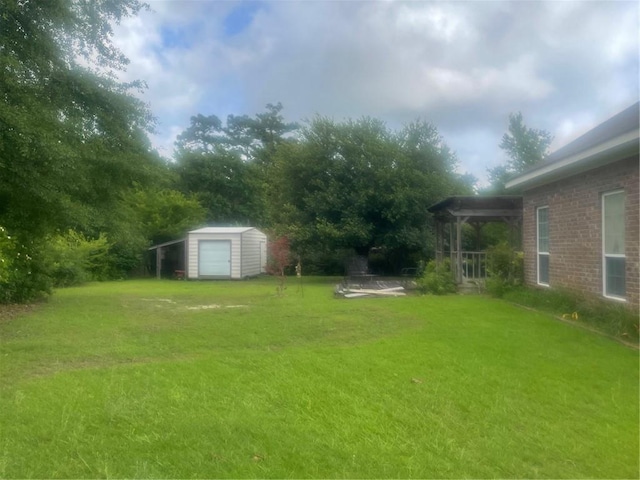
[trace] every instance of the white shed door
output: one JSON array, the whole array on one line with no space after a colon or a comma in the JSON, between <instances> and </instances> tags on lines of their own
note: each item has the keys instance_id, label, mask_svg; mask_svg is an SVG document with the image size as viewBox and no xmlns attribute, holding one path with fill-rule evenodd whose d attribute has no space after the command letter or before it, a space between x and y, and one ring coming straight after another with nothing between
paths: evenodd
<instances>
[{"instance_id":1,"label":"white shed door","mask_svg":"<svg viewBox=\"0 0 640 480\"><path fill-rule=\"evenodd\" d=\"M217 240L199 240L198 277L231 277L231 242L225 240L221 241Z\"/></svg>"}]
</instances>

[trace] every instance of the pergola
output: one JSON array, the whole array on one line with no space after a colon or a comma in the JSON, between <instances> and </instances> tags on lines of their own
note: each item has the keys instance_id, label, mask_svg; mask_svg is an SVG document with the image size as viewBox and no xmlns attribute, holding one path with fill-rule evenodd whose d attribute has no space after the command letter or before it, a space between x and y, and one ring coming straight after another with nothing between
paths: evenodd
<instances>
[{"instance_id":1,"label":"pergola","mask_svg":"<svg viewBox=\"0 0 640 480\"><path fill-rule=\"evenodd\" d=\"M455 265L456 280L459 284L463 282L463 259L465 252L462 252L462 225L469 224L475 229L478 238L484 225L491 222L503 222L508 225L513 233L512 238L516 237L515 232L517 232L522 222L522 196L451 196L429 207L428 211L434 215L436 234L436 262L442 262L445 254L445 235L448 228L449 242L449 250L452 265Z\"/></svg>"}]
</instances>

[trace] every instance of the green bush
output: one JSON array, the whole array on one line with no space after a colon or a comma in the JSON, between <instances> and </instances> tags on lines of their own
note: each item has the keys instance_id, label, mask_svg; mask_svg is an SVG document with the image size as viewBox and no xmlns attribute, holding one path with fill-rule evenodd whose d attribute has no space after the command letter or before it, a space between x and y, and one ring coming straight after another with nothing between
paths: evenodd
<instances>
[{"instance_id":1,"label":"green bush","mask_svg":"<svg viewBox=\"0 0 640 480\"><path fill-rule=\"evenodd\" d=\"M523 253L515 250L505 241L503 241L487 249L487 267L488 277L485 283L485 287L488 293L497 297L501 297L507 292L515 287L522 285L524 281L524 261Z\"/></svg>"},{"instance_id":2,"label":"green bush","mask_svg":"<svg viewBox=\"0 0 640 480\"><path fill-rule=\"evenodd\" d=\"M55 287L63 287L80 284L92 280L101 280L107 277L109 265L109 259L108 254L110 246L105 236L101 234L97 239L91 239L70 229L67 233L54 236L49 241L49 251L51 266L51 275Z\"/></svg>"},{"instance_id":3,"label":"green bush","mask_svg":"<svg viewBox=\"0 0 640 480\"><path fill-rule=\"evenodd\" d=\"M90 239L81 234L71 230L66 233L40 239L29 236L23 239L9 233L6 229L0 226L0 303L24 303L40 299L51 293L53 287L61 287L79 284L90 280L105 279L109 276L111 259L109 255L109 245L105 236L101 235L96 239Z\"/></svg>"},{"instance_id":4,"label":"green bush","mask_svg":"<svg viewBox=\"0 0 640 480\"><path fill-rule=\"evenodd\" d=\"M48 269L47 258L43 255L44 243L33 240L24 240L12 235L0 225L0 303L23 303L39 299L51 293L52 284Z\"/></svg>"},{"instance_id":5,"label":"green bush","mask_svg":"<svg viewBox=\"0 0 640 480\"><path fill-rule=\"evenodd\" d=\"M501 298L513 287L510 285L503 279L499 277L487 277L484 282L484 290L492 296L497 298Z\"/></svg>"},{"instance_id":6,"label":"green bush","mask_svg":"<svg viewBox=\"0 0 640 480\"><path fill-rule=\"evenodd\" d=\"M423 274L418 278L417 282L418 288L421 292L439 295L454 293L457 291L456 285L451 267L450 259L445 259L439 264L434 260L429 261L424 270Z\"/></svg>"}]
</instances>

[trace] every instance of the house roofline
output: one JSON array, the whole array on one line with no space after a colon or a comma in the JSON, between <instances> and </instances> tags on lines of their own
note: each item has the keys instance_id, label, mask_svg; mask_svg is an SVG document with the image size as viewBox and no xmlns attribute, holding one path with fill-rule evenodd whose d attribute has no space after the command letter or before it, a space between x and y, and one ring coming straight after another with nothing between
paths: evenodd
<instances>
[{"instance_id":1,"label":"house roofline","mask_svg":"<svg viewBox=\"0 0 640 480\"><path fill-rule=\"evenodd\" d=\"M595 146L569 156L553 163L544 164L511 180L506 183L506 188L510 189L537 186L557 180L623 159L638 152L638 143L640 139L640 132L637 128Z\"/></svg>"}]
</instances>

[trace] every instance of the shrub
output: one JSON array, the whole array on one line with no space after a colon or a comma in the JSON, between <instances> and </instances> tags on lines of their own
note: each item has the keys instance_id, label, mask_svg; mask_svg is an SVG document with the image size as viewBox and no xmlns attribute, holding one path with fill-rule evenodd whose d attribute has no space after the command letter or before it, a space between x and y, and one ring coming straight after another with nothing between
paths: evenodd
<instances>
[{"instance_id":1,"label":"shrub","mask_svg":"<svg viewBox=\"0 0 640 480\"><path fill-rule=\"evenodd\" d=\"M23 303L43 298L51 292L52 284L48 269L48 265L44 251L44 244L35 240L23 240L15 236L10 235L6 229L0 226L0 303Z\"/></svg>"},{"instance_id":2,"label":"shrub","mask_svg":"<svg viewBox=\"0 0 640 480\"><path fill-rule=\"evenodd\" d=\"M492 296L498 298L502 298L512 287L503 279L499 277L487 277L484 282L484 290Z\"/></svg>"},{"instance_id":3,"label":"shrub","mask_svg":"<svg viewBox=\"0 0 640 480\"><path fill-rule=\"evenodd\" d=\"M109 268L109 244L106 238L102 233L97 239L91 239L70 229L67 233L54 236L49 241L50 248L49 252L51 264L51 274L55 287L62 287L75 285L92 280L105 279Z\"/></svg>"},{"instance_id":4,"label":"shrub","mask_svg":"<svg viewBox=\"0 0 640 480\"><path fill-rule=\"evenodd\" d=\"M291 257L289 240L286 236L282 236L273 241L268 243L267 262L266 269L268 274L275 276L278 280L277 291L279 295L283 294L285 289L286 275L285 269L291 264Z\"/></svg>"},{"instance_id":5,"label":"shrub","mask_svg":"<svg viewBox=\"0 0 640 480\"><path fill-rule=\"evenodd\" d=\"M487 267L488 277L485 283L486 291L495 297L501 297L507 292L513 288L523 284L524 276L524 268L523 253L515 250L505 241L503 241L487 249Z\"/></svg>"},{"instance_id":6,"label":"shrub","mask_svg":"<svg viewBox=\"0 0 640 480\"><path fill-rule=\"evenodd\" d=\"M434 260L429 261L425 268L423 273L417 280L418 289L424 293L429 293L438 295L442 295L450 293L455 293L457 289L451 268L451 264L448 258L439 263Z\"/></svg>"},{"instance_id":7,"label":"shrub","mask_svg":"<svg viewBox=\"0 0 640 480\"><path fill-rule=\"evenodd\" d=\"M305 265L305 275L343 275L345 272L345 263L356 253L351 249L319 249L311 249L304 251L294 250L296 257L300 258L301 263Z\"/></svg>"}]
</instances>

